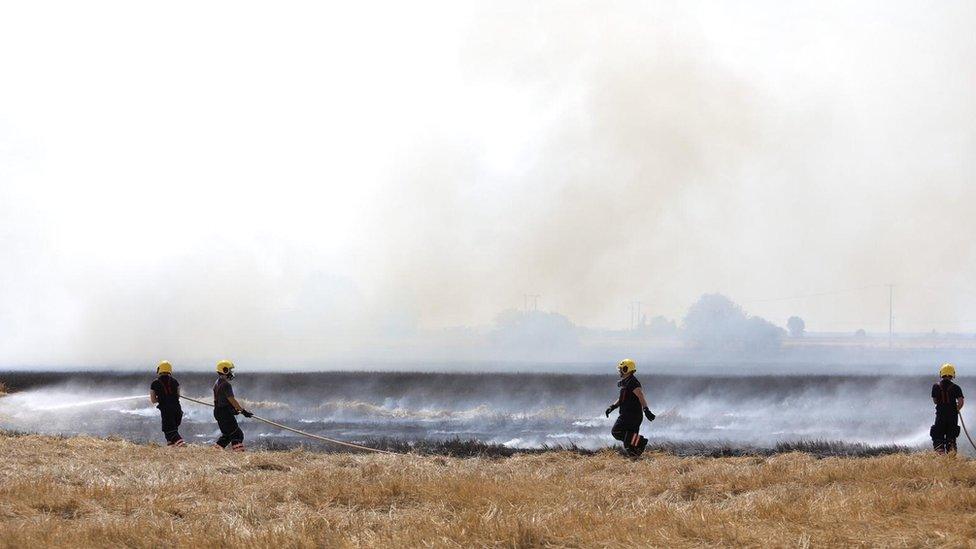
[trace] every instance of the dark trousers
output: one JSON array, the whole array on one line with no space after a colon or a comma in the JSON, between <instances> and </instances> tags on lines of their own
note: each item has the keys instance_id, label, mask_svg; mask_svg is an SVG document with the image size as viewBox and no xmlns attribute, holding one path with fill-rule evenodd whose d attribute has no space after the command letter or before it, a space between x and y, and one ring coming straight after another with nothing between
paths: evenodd
<instances>
[{"instance_id":1,"label":"dark trousers","mask_svg":"<svg viewBox=\"0 0 976 549\"><path fill-rule=\"evenodd\" d=\"M930 435L933 441L933 446L936 452L941 453L948 453L955 452L957 448L956 440L960 433L960 429L957 417L943 418L937 416L935 424L930 428Z\"/></svg>"},{"instance_id":2,"label":"dark trousers","mask_svg":"<svg viewBox=\"0 0 976 549\"><path fill-rule=\"evenodd\" d=\"M614 438L623 442L625 449L629 450L637 446L639 439L639 429L643 419L643 415L639 414L620 414L612 428L611 433Z\"/></svg>"},{"instance_id":3,"label":"dark trousers","mask_svg":"<svg viewBox=\"0 0 976 549\"><path fill-rule=\"evenodd\" d=\"M183 440L178 430L182 420L183 414L180 406L170 407L160 408L162 431L166 440L169 445L183 444Z\"/></svg>"},{"instance_id":4,"label":"dark trousers","mask_svg":"<svg viewBox=\"0 0 976 549\"><path fill-rule=\"evenodd\" d=\"M244 433L240 428L235 417L233 408L229 407L219 407L214 409L214 415L221 433L221 437L216 441L216 445L226 448L229 443L235 450L243 450Z\"/></svg>"}]
</instances>

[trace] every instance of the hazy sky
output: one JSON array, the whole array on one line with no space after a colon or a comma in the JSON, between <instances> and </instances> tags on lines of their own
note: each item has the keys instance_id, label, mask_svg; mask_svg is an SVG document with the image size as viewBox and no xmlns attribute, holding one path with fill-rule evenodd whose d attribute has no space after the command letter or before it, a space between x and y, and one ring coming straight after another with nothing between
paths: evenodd
<instances>
[{"instance_id":1,"label":"hazy sky","mask_svg":"<svg viewBox=\"0 0 976 549\"><path fill-rule=\"evenodd\" d=\"M798 313L812 330L887 330L887 283L895 284L896 330L976 330L976 178L976 5L972 2L510 2L463 3L43 2L4 3L0 14L0 364L91 362L182 355L325 356L414 328L487 325L500 310L522 305L524 293L541 294L539 305L590 326L627 327L629 301L642 300L645 312L678 318L702 292L722 292L777 324ZM838 295L769 300L867 287Z\"/></svg>"}]
</instances>

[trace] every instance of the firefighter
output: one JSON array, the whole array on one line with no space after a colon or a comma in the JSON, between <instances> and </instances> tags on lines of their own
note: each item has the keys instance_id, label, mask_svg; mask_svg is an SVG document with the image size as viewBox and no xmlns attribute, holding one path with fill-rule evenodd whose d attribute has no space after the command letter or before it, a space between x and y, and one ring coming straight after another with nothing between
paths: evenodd
<instances>
[{"instance_id":1,"label":"firefighter","mask_svg":"<svg viewBox=\"0 0 976 549\"><path fill-rule=\"evenodd\" d=\"M150 386L150 401L159 409L161 416L162 430L168 446L184 447L185 443L178 430L183 416L180 401L180 386L178 382L172 375L172 365L167 361L161 361L156 368L157 376Z\"/></svg>"},{"instance_id":2,"label":"firefighter","mask_svg":"<svg viewBox=\"0 0 976 549\"><path fill-rule=\"evenodd\" d=\"M234 375L233 370L235 366L230 360L222 360L217 363L216 371L219 377L213 385L214 403L214 416L222 434L215 443L215 448L225 449L229 444L234 451L244 451L244 433L240 428L235 416L239 414L249 419L253 414L242 407L236 399L230 382Z\"/></svg>"},{"instance_id":3,"label":"firefighter","mask_svg":"<svg viewBox=\"0 0 976 549\"><path fill-rule=\"evenodd\" d=\"M936 407L936 417L934 425L929 429L935 451L944 454L956 452L956 440L960 433L958 422L959 413L964 404L964 396L960 387L953 382L956 373L954 365L950 363L944 363L939 370L941 381L933 385L931 395Z\"/></svg>"},{"instance_id":4,"label":"firefighter","mask_svg":"<svg viewBox=\"0 0 976 549\"><path fill-rule=\"evenodd\" d=\"M632 359L623 359L618 366L618 371L620 379L617 385L619 389L619 398L606 409L605 414L608 418L612 411L619 408L620 412L611 432L614 438L623 442L624 448L629 455L635 457L642 454L648 442L646 438L639 435L639 429L644 417L651 421L655 420L655 416L649 409L641 385L635 376L636 364Z\"/></svg>"}]
</instances>

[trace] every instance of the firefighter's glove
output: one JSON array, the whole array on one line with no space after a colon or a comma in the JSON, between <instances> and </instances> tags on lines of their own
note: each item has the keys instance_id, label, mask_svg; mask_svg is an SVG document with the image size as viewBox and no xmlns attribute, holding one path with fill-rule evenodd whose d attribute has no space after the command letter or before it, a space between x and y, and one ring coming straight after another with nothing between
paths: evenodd
<instances>
[{"instance_id":1,"label":"firefighter's glove","mask_svg":"<svg viewBox=\"0 0 976 549\"><path fill-rule=\"evenodd\" d=\"M615 404L610 405L605 411L606 418L607 416L608 418L612 411L613 411L619 407L619 405Z\"/></svg>"},{"instance_id":2,"label":"firefighter's glove","mask_svg":"<svg viewBox=\"0 0 976 549\"><path fill-rule=\"evenodd\" d=\"M644 407L643 410L645 417L649 420L647 421L652 421L654 420L656 416L650 411L648 407Z\"/></svg>"},{"instance_id":3,"label":"firefighter's glove","mask_svg":"<svg viewBox=\"0 0 976 549\"><path fill-rule=\"evenodd\" d=\"M242 409L240 413L246 418L250 418L254 415L251 412L244 409Z\"/></svg>"}]
</instances>

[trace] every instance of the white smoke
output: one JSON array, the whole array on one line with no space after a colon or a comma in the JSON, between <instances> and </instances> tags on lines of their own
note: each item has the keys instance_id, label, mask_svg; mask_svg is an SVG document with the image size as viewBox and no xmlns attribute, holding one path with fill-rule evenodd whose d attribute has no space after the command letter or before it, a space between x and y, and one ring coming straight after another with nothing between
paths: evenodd
<instances>
[{"instance_id":1,"label":"white smoke","mask_svg":"<svg viewBox=\"0 0 976 549\"><path fill-rule=\"evenodd\" d=\"M272 366L390 354L437 357L447 345L429 334L447 326L488 327L499 311L519 306L525 293L542 294L541 305L582 326L625 326L628 302L643 300L650 314L678 318L702 292L721 292L740 301L890 283L898 284L898 323L902 328L974 329L976 254L971 252L974 150L972 3L799 4L758 1L733 5L690 2L475 3L251 6L174 6L171 10L117 3L7 5L0 12L0 256L0 365L117 366L232 356ZM885 328L887 296L883 289L839 298L748 304L751 313L779 322L796 313L811 330ZM467 349L460 334L452 357Z\"/></svg>"}]
</instances>

